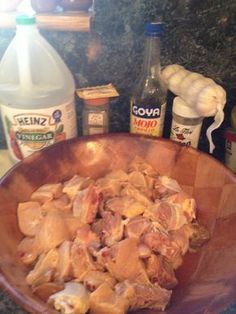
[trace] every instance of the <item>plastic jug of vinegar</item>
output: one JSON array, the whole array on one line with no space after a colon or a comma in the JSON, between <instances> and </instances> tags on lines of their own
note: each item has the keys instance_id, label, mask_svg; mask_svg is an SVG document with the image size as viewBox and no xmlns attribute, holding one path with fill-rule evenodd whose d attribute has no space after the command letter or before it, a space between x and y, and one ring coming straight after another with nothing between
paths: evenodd
<instances>
[{"instance_id":1,"label":"plastic jug of vinegar","mask_svg":"<svg viewBox=\"0 0 236 314\"><path fill-rule=\"evenodd\" d=\"M1 114L7 143L11 158L16 162L33 153L61 140L71 138L77 135L75 100L75 85L73 77L69 70L61 58L55 50L40 34L36 24L36 20L34 16L20 15L16 17L16 34L6 51L0 63L0 94Z\"/></svg>"}]
</instances>

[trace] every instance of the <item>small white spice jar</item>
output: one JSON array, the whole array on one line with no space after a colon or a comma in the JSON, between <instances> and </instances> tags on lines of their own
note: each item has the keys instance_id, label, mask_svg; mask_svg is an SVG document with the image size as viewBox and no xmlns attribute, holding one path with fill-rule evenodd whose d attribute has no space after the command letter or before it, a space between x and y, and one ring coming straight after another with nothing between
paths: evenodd
<instances>
[{"instance_id":1,"label":"small white spice jar","mask_svg":"<svg viewBox=\"0 0 236 314\"><path fill-rule=\"evenodd\" d=\"M193 148L197 148L199 140L203 119L203 117L200 117L198 113L186 103L183 99L179 97L175 97L173 102L172 117L173 117L172 121L170 139L175 140L173 141L179 142L188 146L192 146Z\"/></svg>"}]
</instances>

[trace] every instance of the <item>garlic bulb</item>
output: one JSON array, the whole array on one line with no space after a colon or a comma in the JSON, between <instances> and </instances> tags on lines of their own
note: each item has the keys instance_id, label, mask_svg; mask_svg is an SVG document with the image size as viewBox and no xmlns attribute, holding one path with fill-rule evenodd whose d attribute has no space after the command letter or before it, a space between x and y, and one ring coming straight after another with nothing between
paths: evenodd
<instances>
[{"instance_id":1,"label":"garlic bulb","mask_svg":"<svg viewBox=\"0 0 236 314\"><path fill-rule=\"evenodd\" d=\"M178 96L179 96L184 100L198 112L201 116L205 117L214 116L216 113L219 106L223 108L226 102L226 95L225 91L221 86L217 84L211 79L207 78L200 74L195 72L191 72L187 70L184 67L174 64L166 67L162 72L162 76L167 85L168 89Z\"/></svg>"},{"instance_id":2,"label":"garlic bulb","mask_svg":"<svg viewBox=\"0 0 236 314\"><path fill-rule=\"evenodd\" d=\"M173 64L166 67L162 72L162 76L165 83L169 90L171 91L176 95L180 97L202 117L207 117L214 116L214 123L208 128L207 133L207 137L209 141L210 149L210 153L212 153L215 147L212 140L212 132L221 125L224 119L224 114L223 110L226 102L226 93L224 89L219 85L215 83L211 78L207 78L200 74L195 72L191 72L185 69L184 67L177 64Z\"/></svg>"}]
</instances>

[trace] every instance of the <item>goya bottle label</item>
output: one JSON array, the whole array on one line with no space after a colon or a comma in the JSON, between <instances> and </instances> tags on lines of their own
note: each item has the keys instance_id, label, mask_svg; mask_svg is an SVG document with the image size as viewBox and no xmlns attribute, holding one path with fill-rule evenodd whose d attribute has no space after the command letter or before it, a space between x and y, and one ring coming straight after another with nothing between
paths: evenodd
<instances>
[{"instance_id":1,"label":"goya bottle label","mask_svg":"<svg viewBox=\"0 0 236 314\"><path fill-rule=\"evenodd\" d=\"M130 132L132 133L136 133L145 135L158 136L162 136L163 129L164 123L165 112L166 104L159 105L157 104L152 104L148 105L135 103L136 102L131 102L130 113Z\"/></svg>"},{"instance_id":2,"label":"goya bottle label","mask_svg":"<svg viewBox=\"0 0 236 314\"><path fill-rule=\"evenodd\" d=\"M14 161L18 161L39 150L59 141L77 136L76 119L76 114L74 100L55 107L40 109L18 109L3 105L1 107L1 112L7 143L11 156Z\"/></svg>"}]
</instances>

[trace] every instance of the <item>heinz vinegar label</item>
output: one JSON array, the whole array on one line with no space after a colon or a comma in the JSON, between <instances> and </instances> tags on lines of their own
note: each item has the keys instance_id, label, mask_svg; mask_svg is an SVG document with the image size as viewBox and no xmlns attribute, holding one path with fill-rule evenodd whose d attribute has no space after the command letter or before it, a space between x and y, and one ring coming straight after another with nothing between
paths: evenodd
<instances>
[{"instance_id":1,"label":"heinz vinegar label","mask_svg":"<svg viewBox=\"0 0 236 314\"><path fill-rule=\"evenodd\" d=\"M165 114L166 104L158 105L160 104L150 104L148 105L135 103L131 101L130 112L130 132L140 134L154 136L158 136L156 137L162 136L164 121Z\"/></svg>"},{"instance_id":2,"label":"heinz vinegar label","mask_svg":"<svg viewBox=\"0 0 236 314\"><path fill-rule=\"evenodd\" d=\"M55 107L40 109L17 109L2 105L1 110L2 118L6 136L6 138L10 154L13 160L18 161L31 154L59 141L74 137L77 135L76 120L76 115L74 101L72 100L69 102Z\"/></svg>"}]
</instances>

